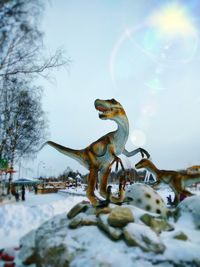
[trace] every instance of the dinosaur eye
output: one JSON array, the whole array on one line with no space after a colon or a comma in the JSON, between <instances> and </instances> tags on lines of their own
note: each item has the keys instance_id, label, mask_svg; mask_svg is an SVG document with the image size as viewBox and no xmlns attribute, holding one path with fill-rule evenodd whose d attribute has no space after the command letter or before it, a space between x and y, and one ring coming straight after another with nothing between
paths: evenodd
<instances>
[{"instance_id":1,"label":"dinosaur eye","mask_svg":"<svg viewBox=\"0 0 200 267\"><path fill-rule=\"evenodd\" d=\"M117 104L117 102L113 97L110 101L114 104Z\"/></svg>"}]
</instances>

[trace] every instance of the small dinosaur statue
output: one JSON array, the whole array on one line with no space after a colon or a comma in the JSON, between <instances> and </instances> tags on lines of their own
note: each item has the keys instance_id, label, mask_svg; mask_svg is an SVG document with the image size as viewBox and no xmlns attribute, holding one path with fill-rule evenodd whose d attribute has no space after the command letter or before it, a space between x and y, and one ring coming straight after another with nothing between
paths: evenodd
<instances>
[{"instance_id":1,"label":"small dinosaur statue","mask_svg":"<svg viewBox=\"0 0 200 267\"><path fill-rule=\"evenodd\" d=\"M95 207L100 203L98 199L94 193L95 188L98 178L98 173L100 180L100 193L106 200L108 197L108 190L107 192L108 178L113 164L116 163L117 165L120 163L123 169L123 165L118 155L123 154L128 157L133 156L140 152L143 158L145 154L148 158L150 156L148 152L142 148L138 148L130 152L125 149L125 145L127 141L129 133L129 124L128 119L124 110L120 103L115 100L116 99L104 100L96 99L94 104L97 111L99 111L99 118L103 120L108 120L106 119L114 120L118 126L116 130L108 133L97 140L84 149L78 150L72 149L61 145L51 141L47 141L42 147L46 144L50 145L60 152L76 160L85 167L89 170L88 180L87 197Z\"/></svg>"},{"instance_id":2,"label":"small dinosaur statue","mask_svg":"<svg viewBox=\"0 0 200 267\"><path fill-rule=\"evenodd\" d=\"M162 182L168 184L171 188L173 191L175 195L175 200L174 198L173 204L177 205L180 201L180 199L181 195L188 196L194 195L193 194L184 188L187 186L189 186L195 183L200 182L200 174L192 174L182 173L177 171L163 170L158 169L149 159L143 159L140 161L135 165L136 169L144 168L155 175L157 179L157 181L151 185L154 187L158 185Z\"/></svg>"}]
</instances>

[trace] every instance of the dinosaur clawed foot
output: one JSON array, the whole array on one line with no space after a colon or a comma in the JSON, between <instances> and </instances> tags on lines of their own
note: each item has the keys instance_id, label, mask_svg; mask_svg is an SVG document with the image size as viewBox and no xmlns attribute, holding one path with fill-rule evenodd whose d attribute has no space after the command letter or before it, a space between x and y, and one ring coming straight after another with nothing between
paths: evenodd
<instances>
[{"instance_id":1,"label":"dinosaur clawed foot","mask_svg":"<svg viewBox=\"0 0 200 267\"><path fill-rule=\"evenodd\" d=\"M109 201L107 200L101 200L95 197L94 199L94 197L90 197L89 199L91 203L94 207L99 208L107 207L109 205Z\"/></svg>"},{"instance_id":2,"label":"dinosaur clawed foot","mask_svg":"<svg viewBox=\"0 0 200 267\"><path fill-rule=\"evenodd\" d=\"M98 208L103 208L108 206L110 202L107 200L100 200L96 206Z\"/></svg>"},{"instance_id":3,"label":"dinosaur clawed foot","mask_svg":"<svg viewBox=\"0 0 200 267\"><path fill-rule=\"evenodd\" d=\"M143 148L139 148L142 158L144 158L146 155L147 159L150 158L150 154L144 149Z\"/></svg>"},{"instance_id":4,"label":"dinosaur clawed foot","mask_svg":"<svg viewBox=\"0 0 200 267\"><path fill-rule=\"evenodd\" d=\"M97 206L100 200L101 199L99 199L93 194L91 194L87 193L87 196L89 200L93 206Z\"/></svg>"},{"instance_id":5,"label":"dinosaur clawed foot","mask_svg":"<svg viewBox=\"0 0 200 267\"><path fill-rule=\"evenodd\" d=\"M109 203L113 203L119 205L121 205L122 204L125 197L125 188L121 186L119 189L118 196L114 195L113 195L111 190L112 186L108 186L107 189L107 200Z\"/></svg>"},{"instance_id":6,"label":"dinosaur clawed foot","mask_svg":"<svg viewBox=\"0 0 200 267\"><path fill-rule=\"evenodd\" d=\"M115 170L117 173L118 169L120 163L122 170L126 170L125 169L123 165L122 161L119 157L115 156L114 160L111 162L109 167L113 167L112 166L115 162L116 164Z\"/></svg>"},{"instance_id":7,"label":"dinosaur clawed foot","mask_svg":"<svg viewBox=\"0 0 200 267\"><path fill-rule=\"evenodd\" d=\"M122 204L125 198L125 187L121 186L119 190L118 195L113 195L111 190L112 186L110 184L107 188L107 190L102 190L101 189L100 194L104 199L105 197L105 200L101 200L97 198L94 194L90 195L91 194L87 194L87 196L90 201L92 205L98 208L101 208L106 207L111 203L115 204L120 205Z\"/></svg>"}]
</instances>

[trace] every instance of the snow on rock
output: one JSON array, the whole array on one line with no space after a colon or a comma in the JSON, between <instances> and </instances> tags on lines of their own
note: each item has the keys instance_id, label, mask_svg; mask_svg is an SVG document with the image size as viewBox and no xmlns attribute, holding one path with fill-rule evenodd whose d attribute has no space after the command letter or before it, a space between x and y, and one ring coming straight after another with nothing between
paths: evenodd
<instances>
[{"instance_id":1,"label":"snow on rock","mask_svg":"<svg viewBox=\"0 0 200 267\"><path fill-rule=\"evenodd\" d=\"M81 209L73 215L72 220L67 217L69 210L82 200L87 198L67 196L65 199L62 195L58 201L58 194L49 194L49 196L35 196L35 201L28 202L28 196L26 201L22 203L0 206L0 248L18 245L20 239L24 234L29 233L21 239L22 248L20 250L20 254L15 262L17 267L25 266L21 262L31 263L33 267L37 261L37 266L67 266L70 261L70 267L80 267L84 266L91 267L119 267L123 266L130 267L152 266L161 267L172 267L176 266L187 267L191 266L196 267L200 267L200 231L198 227L199 219L198 201L193 199L194 197L187 198L178 206L177 213L180 215L176 222L172 217L168 219L135 206L126 204L121 206L123 208L129 208L133 215L134 219L134 229L128 225L124 227L114 227L109 225L108 216L117 205L111 204L103 209L96 209L86 203L87 208ZM147 241L147 245L149 239L156 243L156 240L166 248L162 253L157 253L152 248L150 252L145 251L139 246L128 246L125 241L123 232L126 227L130 227L130 233L136 235L138 240ZM111 233L118 233L118 240L114 240ZM72 229L70 226L74 219L74 223ZM160 223L163 227L158 227ZM107 233L105 229L109 229Z\"/></svg>"},{"instance_id":2,"label":"snow on rock","mask_svg":"<svg viewBox=\"0 0 200 267\"><path fill-rule=\"evenodd\" d=\"M141 221L148 226L158 234L162 232L163 231L170 231L174 230L173 224L172 226L167 220L163 220L163 218L159 218L157 215L157 217L150 214L144 213L140 218Z\"/></svg>"},{"instance_id":3,"label":"snow on rock","mask_svg":"<svg viewBox=\"0 0 200 267\"><path fill-rule=\"evenodd\" d=\"M40 267L52 266L65 266L76 267L89 266L101 267L142 266L146 267L156 265L156 267L166 267L179 266L184 267L193 266L195 267L200 266L200 255L199 251L200 241L200 236L198 231L192 227L185 228L183 222L179 223L175 223L172 217L170 223L174 228L168 227L157 232L149 226L144 224L141 219L141 214L150 214L145 211L131 205L125 205L126 209L130 209L133 214L134 222L129 223L125 226L115 227L109 225L108 217L117 206L112 203L106 210L102 209L102 213L98 210L89 207L78 210L71 219L65 213L57 216L42 224L39 228L35 230L35 244L33 245L32 233L28 236L21 239L21 248L18 260L26 264L27 260L32 264L39 264ZM89 206L86 202L81 202L77 207ZM90 223L85 224L81 222L91 220ZM73 208L67 214L72 214ZM73 228L70 226L74 220ZM163 218L158 220L167 220ZM30 249L26 248L30 245ZM123 205L119 208L124 208ZM27 241L30 237L30 242ZM190 227L192 223L190 220Z\"/></svg>"},{"instance_id":4,"label":"snow on rock","mask_svg":"<svg viewBox=\"0 0 200 267\"><path fill-rule=\"evenodd\" d=\"M122 227L126 225L130 222L134 222L134 218L132 213L130 209L126 207L115 207L111 212L108 217L108 222L111 226L118 227Z\"/></svg>"},{"instance_id":5,"label":"snow on rock","mask_svg":"<svg viewBox=\"0 0 200 267\"><path fill-rule=\"evenodd\" d=\"M190 217L190 221L192 217L192 221L193 221L195 227L199 229L200 229L200 196L192 196L185 199L178 205L176 213L177 219L181 221L186 220ZM186 216L187 218L185 218Z\"/></svg>"},{"instance_id":6,"label":"snow on rock","mask_svg":"<svg viewBox=\"0 0 200 267\"><path fill-rule=\"evenodd\" d=\"M119 240L122 236L123 233L121 229L117 227L110 226L108 223L108 215L104 214L101 214L98 219L97 224L98 222L98 227L104 231L111 239L115 240Z\"/></svg>"},{"instance_id":7,"label":"snow on rock","mask_svg":"<svg viewBox=\"0 0 200 267\"><path fill-rule=\"evenodd\" d=\"M35 261L36 256L35 251L35 233L37 233L33 230L28 233L28 234L23 237L22 237L21 241L23 244L23 262L28 265Z\"/></svg>"},{"instance_id":8,"label":"snow on rock","mask_svg":"<svg viewBox=\"0 0 200 267\"><path fill-rule=\"evenodd\" d=\"M124 233L125 239L128 245L133 246L139 246L142 250L147 251L152 251L156 253L163 253L165 249L165 247L164 245L154 231L150 230L152 229L144 225L133 223L129 223L124 229Z\"/></svg>"},{"instance_id":9,"label":"snow on rock","mask_svg":"<svg viewBox=\"0 0 200 267\"><path fill-rule=\"evenodd\" d=\"M87 226L92 225L96 225L97 223L97 219L95 215L87 215L83 213L78 214L75 218L73 218L70 222L69 227L72 228L76 228L80 226L87 225Z\"/></svg>"}]
</instances>

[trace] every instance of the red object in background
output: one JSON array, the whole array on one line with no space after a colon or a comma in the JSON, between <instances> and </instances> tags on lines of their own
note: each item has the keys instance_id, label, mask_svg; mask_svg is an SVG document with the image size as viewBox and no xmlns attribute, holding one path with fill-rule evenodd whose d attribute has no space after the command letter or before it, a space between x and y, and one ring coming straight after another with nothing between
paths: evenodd
<instances>
[{"instance_id":1,"label":"red object in background","mask_svg":"<svg viewBox=\"0 0 200 267\"><path fill-rule=\"evenodd\" d=\"M13 261L15 257L13 256L11 256L7 254L2 253L1 258L2 260L7 261Z\"/></svg>"},{"instance_id":2,"label":"red object in background","mask_svg":"<svg viewBox=\"0 0 200 267\"><path fill-rule=\"evenodd\" d=\"M5 263L4 266L5 267L15 267L15 263L13 262L7 262L9 263Z\"/></svg>"},{"instance_id":3,"label":"red object in background","mask_svg":"<svg viewBox=\"0 0 200 267\"><path fill-rule=\"evenodd\" d=\"M16 172L13 168L9 168L4 171L7 173L16 173Z\"/></svg>"}]
</instances>

